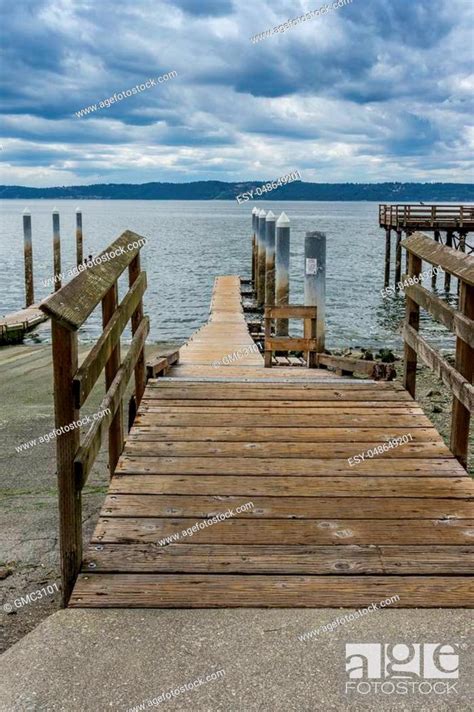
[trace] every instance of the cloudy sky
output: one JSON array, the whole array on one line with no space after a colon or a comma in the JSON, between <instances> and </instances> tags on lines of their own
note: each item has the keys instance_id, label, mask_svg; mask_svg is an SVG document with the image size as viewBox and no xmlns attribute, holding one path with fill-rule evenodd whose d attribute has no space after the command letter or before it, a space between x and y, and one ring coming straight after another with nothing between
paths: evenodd
<instances>
[{"instance_id":1,"label":"cloudy sky","mask_svg":"<svg viewBox=\"0 0 474 712\"><path fill-rule=\"evenodd\" d=\"M474 132L469 120L473 110L473 0L359 0L252 44L250 37L323 5L324 0L0 0L2 35L1 184L45 186L108 182L273 179L297 168L304 180L317 182L405 180L471 182ZM79 119L74 112L170 71L177 72L177 77Z\"/></svg>"}]
</instances>

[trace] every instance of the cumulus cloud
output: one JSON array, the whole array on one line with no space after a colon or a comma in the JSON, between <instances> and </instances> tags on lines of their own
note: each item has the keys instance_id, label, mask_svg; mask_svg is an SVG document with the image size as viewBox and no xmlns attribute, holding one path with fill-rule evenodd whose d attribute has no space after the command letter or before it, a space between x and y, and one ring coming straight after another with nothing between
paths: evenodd
<instances>
[{"instance_id":1,"label":"cumulus cloud","mask_svg":"<svg viewBox=\"0 0 474 712\"><path fill-rule=\"evenodd\" d=\"M13 4L1 0L3 28L2 121L2 182L37 186L91 182L218 179L222 180L269 179L298 168L304 180L331 181L410 180L464 181L473 178L468 146L472 144L472 79L469 53L473 8L471 0L359 0L253 44L250 37L321 6L324 0L255 0L251 3L214 0L26 0ZM79 119L75 112L149 79L174 70L178 77Z\"/></svg>"}]
</instances>

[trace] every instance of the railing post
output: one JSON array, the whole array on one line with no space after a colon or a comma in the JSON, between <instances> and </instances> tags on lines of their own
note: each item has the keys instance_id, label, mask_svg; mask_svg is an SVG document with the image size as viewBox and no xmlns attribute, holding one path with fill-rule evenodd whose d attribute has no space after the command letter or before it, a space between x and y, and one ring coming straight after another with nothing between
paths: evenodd
<instances>
[{"instance_id":1,"label":"railing post","mask_svg":"<svg viewBox=\"0 0 474 712\"><path fill-rule=\"evenodd\" d=\"M25 286L25 306L28 307L34 303L34 289L33 266L32 239L31 214L28 209L23 210L24 254L24 264Z\"/></svg>"},{"instance_id":2,"label":"railing post","mask_svg":"<svg viewBox=\"0 0 474 712\"><path fill-rule=\"evenodd\" d=\"M60 274L61 276L61 256L60 233L60 218L58 208L54 208L52 213L53 229L53 265L54 287L55 291L59 290L62 286Z\"/></svg>"},{"instance_id":3,"label":"railing post","mask_svg":"<svg viewBox=\"0 0 474 712\"><path fill-rule=\"evenodd\" d=\"M317 352L322 353L325 348L325 305L326 283L326 234L318 231L306 232L305 239L305 265L304 288L304 302L305 306L317 306L317 327L316 331L317 347ZM305 334L305 338L311 338L310 334Z\"/></svg>"},{"instance_id":4,"label":"railing post","mask_svg":"<svg viewBox=\"0 0 474 712\"><path fill-rule=\"evenodd\" d=\"M264 210L260 210L258 217L258 276L257 299L257 306L263 309L265 304L265 268L266 258L265 235L265 216L266 214Z\"/></svg>"},{"instance_id":5,"label":"railing post","mask_svg":"<svg viewBox=\"0 0 474 712\"><path fill-rule=\"evenodd\" d=\"M385 264L384 283L384 287L387 287L389 285L390 275L390 263L391 241L391 229L386 227L385 234L386 239L385 242Z\"/></svg>"},{"instance_id":6,"label":"railing post","mask_svg":"<svg viewBox=\"0 0 474 712\"><path fill-rule=\"evenodd\" d=\"M135 392L137 409L139 406L145 389L146 377L145 355L143 348L138 359L135 368ZM129 265L129 286L131 287L141 274L141 267L140 254L139 252ZM132 336L136 332L143 318L143 301L141 298L139 303L131 318L131 322Z\"/></svg>"},{"instance_id":7,"label":"railing post","mask_svg":"<svg viewBox=\"0 0 474 712\"><path fill-rule=\"evenodd\" d=\"M59 509L60 549L62 585L62 606L66 607L82 562L82 515L81 488L75 477L74 459L80 443L80 430L74 427L57 436L56 441ZM78 367L77 332L70 331L61 325L53 317L52 322L52 345L54 384L55 424L56 429L71 425L79 419L79 409L76 410L72 387L73 378Z\"/></svg>"},{"instance_id":8,"label":"railing post","mask_svg":"<svg viewBox=\"0 0 474 712\"><path fill-rule=\"evenodd\" d=\"M275 219L275 215L271 210L266 214L265 225L266 234L265 237L266 254L265 277L265 303L269 305L275 305Z\"/></svg>"},{"instance_id":9,"label":"railing post","mask_svg":"<svg viewBox=\"0 0 474 712\"><path fill-rule=\"evenodd\" d=\"M463 467L467 468L469 440L470 411L453 395L452 421L451 428L450 449ZM471 384L474 376L474 349L457 336L456 343L455 368ZM461 282L459 301L459 311L470 319L474 319L474 288L464 282Z\"/></svg>"},{"instance_id":10,"label":"railing post","mask_svg":"<svg viewBox=\"0 0 474 712\"><path fill-rule=\"evenodd\" d=\"M83 263L83 243L82 220L82 213L80 208L76 208L76 263L78 266Z\"/></svg>"},{"instance_id":11,"label":"railing post","mask_svg":"<svg viewBox=\"0 0 474 712\"><path fill-rule=\"evenodd\" d=\"M123 405L121 402L110 424L109 431L109 463L110 477L112 477L124 445L123 426ZM102 300L102 324L104 328L109 322L118 306L118 292L117 281L110 288ZM120 347L120 339L113 350L105 366L105 376L106 392L109 389L121 364Z\"/></svg>"},{"instance_id":12,"label":"railing post","mask_svg":"<svg viewBox=\"0 0 474 712\"><path fill-rule=\"evenodd\" d=\"M405 342L404 347L404 371L403 384L414 399L416 390L416 380L417 352L413 349ZM419 329L419 305L407 295L406 298L406 312L405 323L413 327L417 332ZM408 275L412 277L419 275L422 269L422 260L411 252L409 255L409 262Z\"/></svg>"},{"instance_id":13,"label":"railing post","mask_svg":"<svg viewBox=\"0 0 474 712\"><path fill-rule=\"evenodd\" d=\"M397 234L396 243L396 251L395 274L395 287L398 292L398 288L399 290L398 284L401 279L401 246L402 232L397 223L396 236Z\"/></svg>"},{"instance_id":14,"label":"railing post","mask_svg":"<svg viewBox=\"0 0 474 712\"><path fill-rule=\"evenodd\" d=\"M264 368L272 368L272 350L267 348L271 337L271 326L272 320L270 307L266 306L264 314L264 348L265 346L264 354Z\"/></svg>"},{"instance_id":15,"label":"railing post","mask_svg":"<svg viewBox=\"0 0 474 712\"><path fill-rule=\"evenodd\" d=\"M449 292L451 287L451 274L447 271L445 271L445 273L444 288L446 292ZM446 246L448 247L452 247L453 241L453 234L452 230L448 230L446 234Z\"/></svg>"},{"instance_id":16,"label":"railing post","mask_svg":"<svg viewBox=\"0 0 474 712\"><path fill-rule=\"evenodd\" d=\"M437 272L433 270L432 272L431 283L432 288L436 289L437 279ZM434 232L434 239L436 243L440 243L440 232L437 228Z\"/></svg>"},{"instance_id":17,"label":"railing post","mask_svg":"<svg viewBox=\"0 0 474 712\"><path fill-rule=\"evenodd\" d=\"M276 222L276 256L275 260L276 274L275 293L276 305L281 306L289 305L289 278L290 256L290 222L286 214L283 211ZM280 318L276 318L276 336L288 336L288 319Z\"/></svg>"}]
</instances>

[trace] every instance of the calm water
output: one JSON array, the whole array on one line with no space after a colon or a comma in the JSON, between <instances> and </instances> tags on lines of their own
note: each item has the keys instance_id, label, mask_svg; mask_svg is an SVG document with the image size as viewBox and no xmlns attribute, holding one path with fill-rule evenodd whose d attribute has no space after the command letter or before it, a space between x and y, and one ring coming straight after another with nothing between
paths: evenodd
<instances>
[{"instance_id":1,"label":"calm water","mask_svg":"<svg viewBox=\"0 0 474 712\"><path fill-rule=\"evenodd\" d=\"M234 201L79 201L83 213L84 255L97 254L127 228L147 238L148 242L142 250L142 260L149 277L145 306L151 322L150 340L186 340L207 318L214 276L221 274L238 274L249 277L250 262L251 204L239 205ZM378 227L377 203L270 202L260 201L259 207L272 210L278 216L283 209L291 219L291 302L302 303L303 289L303 247L305 230L321 230L327 233L327 342L329 347L352 346L401 348L400 323L404 312L403 299L399 297L382 299L385 233ZM48 200L0 201L0 313L5 314L24 307L22 212L27 205L32 215L35 286L36 301L46 296L50 290L41 281L52 275L52 241L51 212L56 203ZM62 272L75 265L75 211L78 201L59 200L57 205L61 215L62 251ZM425 328L433 343L446 348L452 348L453 340L443 328L427 322ZM79 334L84 341L96 337L100 330L100 314L97 310ZM33 338L43 341L49 340L49 327L43 324ZM123 283L121 294L127 289Z\"/></svg>"}]
</instances>

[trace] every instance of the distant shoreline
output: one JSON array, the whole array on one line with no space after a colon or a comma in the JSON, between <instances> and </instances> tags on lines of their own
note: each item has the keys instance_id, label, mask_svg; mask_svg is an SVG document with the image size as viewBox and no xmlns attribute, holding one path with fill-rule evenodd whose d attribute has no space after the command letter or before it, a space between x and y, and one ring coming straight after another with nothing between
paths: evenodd
<instances>
[{"instance_id":1,"label":"distant shoreline","mask_svg":"<svg viewBox=\"0 0 474 712\"><path fill-rule=\"evenodd\" d=\"M395 182L375 183L310 183L297 180L264 193L260 196L255 195L252 200L241 200L240 205L244 206L257 201L359 202L390 202L405 203L414 202L459 203L474 202L474 184L466 183L399 183ZM268 181L223 182L219 181L198 181L185 183L103 184L41 188L21 186L0 186L0 200L66 199L77 200L198 200L204 201L219 200L235 200L243 194L269 184Z\"/></svg>"}]
</instances>

